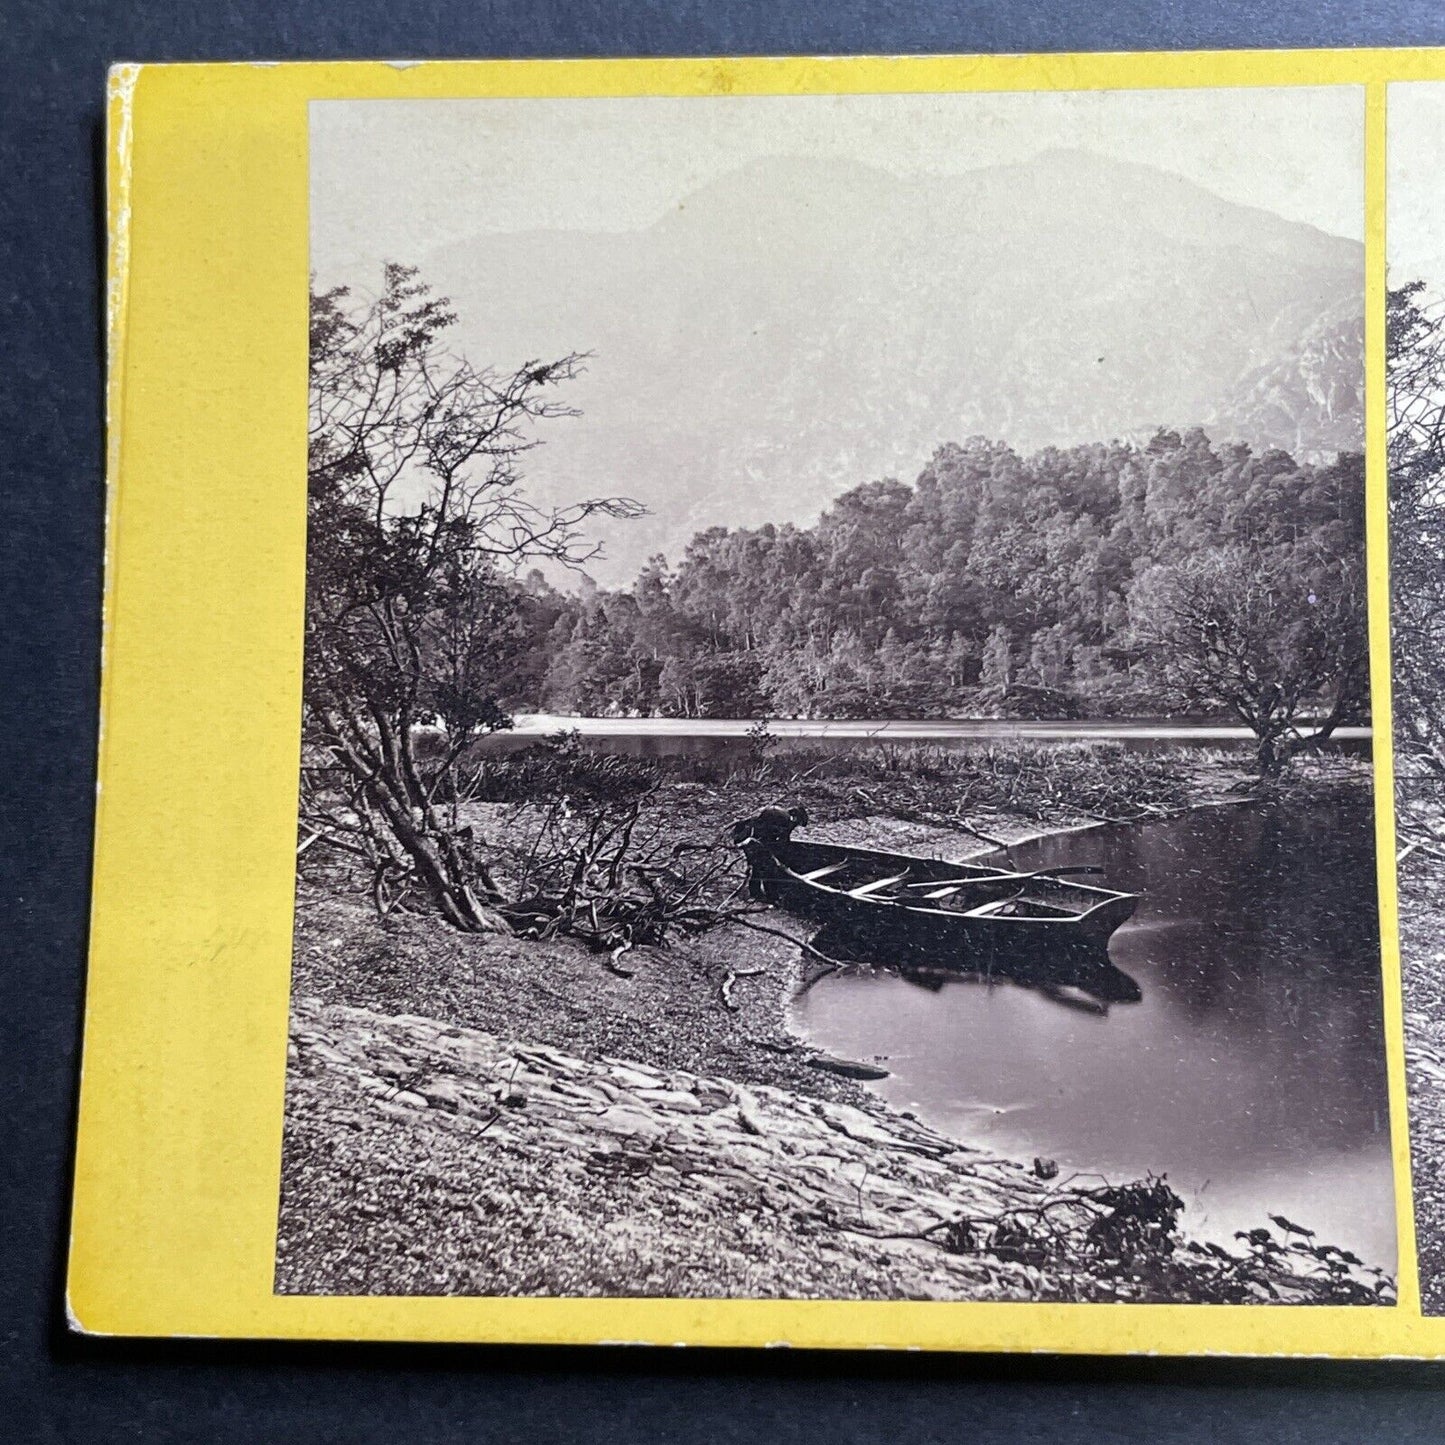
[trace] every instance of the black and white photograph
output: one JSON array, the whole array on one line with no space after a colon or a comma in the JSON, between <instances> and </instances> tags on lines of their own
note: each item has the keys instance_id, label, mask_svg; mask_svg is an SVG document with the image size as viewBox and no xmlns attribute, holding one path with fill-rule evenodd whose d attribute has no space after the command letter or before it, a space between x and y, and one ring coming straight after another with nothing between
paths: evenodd
<instances>
[{"instance_id":1,"label":"black and white photograph","mask_svg":"<svg viewBox=\"0 0 1445 1445\"><path fill-rule=\"evenodd\" d=\"M275 1285L277 1294L1394 1305L1397 1255L1381 955L1366 560L1364 93L1358 86L1283 89L311 102L308 524L295 929ZM1445 226L1391 256L1390 333L1395 706L1417 1204L1427 1301L1445 1296L1445 998L1431 978L1445 952L1445 677L1439 672Z\"/></svg>"},{"instance_id":2,"label":"black and white photograph","mask_svg":"<svg viewBox=\"0 0 1445 1445\"><path fill-rule=\"evenodd\" d=\"M1445 193L1440 180L1445 153L1445 85L1435 82L1390 85L1388 93L1387 348L1392 667L1399 922L1411 1139L1411 1170L1422 1311L1445 1316L1445 651L1445 317Z\"/></svg>"}]
</instances>

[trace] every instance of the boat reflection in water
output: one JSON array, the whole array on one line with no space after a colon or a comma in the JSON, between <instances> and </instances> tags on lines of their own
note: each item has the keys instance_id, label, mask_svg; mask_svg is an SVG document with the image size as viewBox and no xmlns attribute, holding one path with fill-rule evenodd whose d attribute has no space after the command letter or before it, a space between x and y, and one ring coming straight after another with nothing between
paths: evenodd
<instances>
[{"instance_id":1,"label":"boat reflection in water","mask_svg":"<svg viewBox=\"0 0 1445 1445\"><path fill-rule=\"evenodd\" d=\"M810 948L850 970L862 973L885 973L922 990L939 994L948 983L988 987L1010 985L1034 991L1058 1005L1102 1016L1114 1005L1138 1003L1144 997L1137 979L1112 963L1105 944L1077 944L1058 950L1043 948L1006 957L995 956L990 966L974 969L961 964L900 962L898 956L837 924L824 927L809 942ZM805 993L836 969L815 959L804 967L800 993Z\"/></svg>"},{"instance_id":2,"label":"boat reflection in water","mask_svg":"<svg viewBox=\"0 0 1445 1445\"><path fill-rule=\"evenodd\" d=\"M1109 936L1134 914L1139 895L1079 881L1079 876L1103 871L1094 865L1063 865L1024 871L980 863L962 863L793 839L793 830L807 823L805 810L773 807L736 825L733 837L748 859L751 895L818 922L824 930L813 946L831 959L887 967L929 987L928 979L967 978L1008 981L1083 1006L1139 1000L1138 984L1111 964L1107 950Z\"/></svg>"}]
</instances>

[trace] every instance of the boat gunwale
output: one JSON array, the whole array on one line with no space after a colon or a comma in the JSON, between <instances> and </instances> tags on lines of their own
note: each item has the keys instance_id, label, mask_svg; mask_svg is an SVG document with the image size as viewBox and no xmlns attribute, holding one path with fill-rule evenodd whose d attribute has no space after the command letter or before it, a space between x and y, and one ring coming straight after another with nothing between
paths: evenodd
<instances>
[{"instance_id":1,"label":"boat gunwale","mask_svg":"<svg viewBox=\"0 0 1445 1445\"><path fill-rule=\"evenodd\" d=\"M1128 901L1137 904L1142 894L1061 880L1050 880L1068 888L1101 895L1098 901L1079 912L1059 917L1029 917L1025 915L981 915L917 903L910 900L863 895L803 876L780 857L777 845L756 840L791 883L857 907L873 906L928 919L945 919L955 924L967 919L1011 926L1036 925L1052 929L1071 929L1081 925L1112 904ZM951 863L943 859L926 859L911 855L818 842L787 839L782 848L804 847L839 853L844 859L862 861L869 859L914 865L934 863L952 868L978 871L982 882L993 876L1004 882L1014 870L993 869L990 865L971 862Z\"/></svg>"}]
</instances>

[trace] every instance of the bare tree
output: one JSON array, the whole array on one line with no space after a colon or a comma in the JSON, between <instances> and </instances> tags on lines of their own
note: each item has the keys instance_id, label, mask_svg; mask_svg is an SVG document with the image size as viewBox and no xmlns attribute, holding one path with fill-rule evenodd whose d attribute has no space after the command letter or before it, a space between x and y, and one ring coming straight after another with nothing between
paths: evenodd
<instances>
[{"instance_id":1,"label":"bare tree","mask_svg":"<svg viewBox=\"0 0 1445 1445\"><path fill-rule=\"evenodd\" d=\"M1363 568L1360 564L1331 557L1312 545L1257 550L1237 545L1206 551L1179 564L1152 568L1137 581L1130 595L1131 618L1150 665L1165 688L1185 706L1230 713L1255 734L1257 767L1264 776L1275 776L1297 753L1323 745L1340 725L1362 709L1367 695L1367 642Z\"/></svg>"},{"instance_id":2,"label":"bare tree","mask_svg":"<svg viewBox=\"0 0 1445 1445\"><path fill-rule=\"evenodd\" d=\"M625 498L592 499L554 510L535 506L520 491L519 457L536 445L535 422L577 414L557 397L557 388L579 375L584 358L577 353L503 372L478 368L444 349L441 338L457 319L408 267L389 265L376 300L356 303L344 288L313 295L311 305L308 555L302 790L303 847L319 837L371 867L379 906L388 887L418 886L453 926L473 932L503 927L499 892L484 859L457 824L454 792L448 808L447 785L459 756L479 735L510 724L499 697L499 669L515 639L511 569L525 558L549 558L575 567L597 553L578 530L592 516L636 516L642 508ZM429 749L418 744L427 723L439 730Z\"/></svg>"},{"instance_id":3,"label":"bare tree","mask_svg":"<svg viewBox=\"0 0 1445 1445\"><path fill-rule=\"evenodd\" d=\"M1427 304L1420 282L1389 292L1387 312L1389 481L1394 709L1397 742L1403 761L1422 773L1445 779L1445 584L1445 317L1440 306Z\"/></svg>"}]
</instances>

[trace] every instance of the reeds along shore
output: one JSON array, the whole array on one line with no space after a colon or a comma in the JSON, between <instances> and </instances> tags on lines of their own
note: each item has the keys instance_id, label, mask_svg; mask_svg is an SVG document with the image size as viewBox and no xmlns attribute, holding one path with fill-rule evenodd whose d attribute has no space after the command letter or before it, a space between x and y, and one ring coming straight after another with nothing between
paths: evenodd
<instances>
[{"instance_id":1,"label":"reeds along shore","mask_svg":"<svg viewBox=\"0 0 1445 1445\"><path fill-rule=\"evenodd\" d=\"M665 785L696 784L706 787L797 786L823 801L847 808L853 790L871 783L892 785L894 802L924 798L943 808L950 803L1031 814L1060 810L1088 811L1090 804L1127 814L1195 804L1212 788L1262 796L1288 795L1351 784L1369 787L1370 768L1364 760L1331 750L1299 757L1279 779L1258 778L1250 747L1135 747L1119 741L1016 741L970 742L955 746L927 742L863 740L843 751L777 736L764 720L748 731L745 748L718 755L679 753L653 758L634 757L590 743L579 733L559 733L517 751L492 753L483 744L471 757L477 797L498 801L523 801L566 790L602 796L615 786L641 792Z\"/></svg>"}]
</instances>

